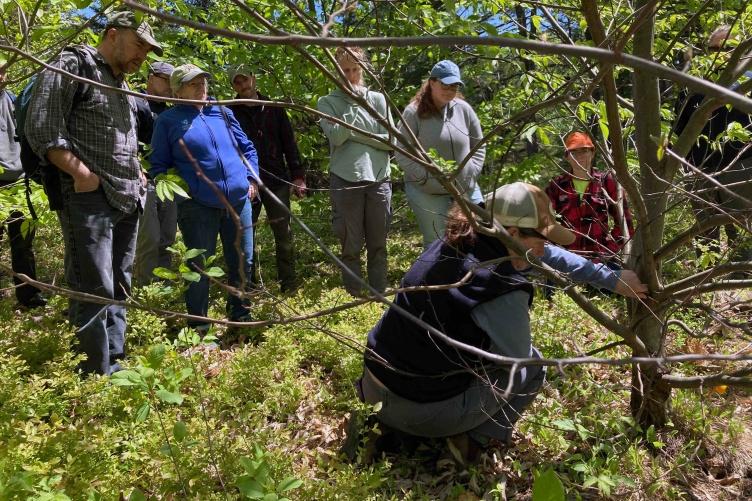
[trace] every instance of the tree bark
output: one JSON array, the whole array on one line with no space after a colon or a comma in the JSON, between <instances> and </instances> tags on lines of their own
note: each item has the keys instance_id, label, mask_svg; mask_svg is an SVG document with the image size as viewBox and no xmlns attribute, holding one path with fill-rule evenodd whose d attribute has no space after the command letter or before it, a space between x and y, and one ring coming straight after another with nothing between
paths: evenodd
<instances>
[{"instance_id":1,"label":"tree bark","mask_svg":"<svg viewBox=\"0 0 752 501\"><path fill-rule=\"evenodd\" d=\"M657 285L661 264L650 257L643 255L646 249L658 249L661 244L665 225L664 216L667 204L667 186L663 179L666 164L658 160L656 139L661 136L659 81L657 77L636 69L634 73L635 138L640 168L640 174L647 215L647 221L640 221L639 231L635 235L632 259L630 263L642 277L652 277L650 286ZM661 426L667 422L670 399L670 388L661 380L662 368L654 365L644 365L633 368L632 381L631 410L638 422L645 427L652 425ZM656 312L641 302L631 301L630 320L637 336L644 344L651 356L660 356L664 347L663 330L665 308ZM636 30L634 38L634 55L653 59L654 23L654 13ZM638 0L636 8L644 8L650 0Z\"/></svg>"}]
</instances>

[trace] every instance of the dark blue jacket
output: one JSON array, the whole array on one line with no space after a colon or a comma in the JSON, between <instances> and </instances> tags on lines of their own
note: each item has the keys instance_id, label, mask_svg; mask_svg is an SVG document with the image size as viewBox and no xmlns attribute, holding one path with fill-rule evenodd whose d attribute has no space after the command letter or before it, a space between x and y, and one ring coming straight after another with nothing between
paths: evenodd
<instances>
[{"instance_id":1,"label":"dark blue jacket","mask_svg":"<svg viewBox=\"0 0 752 501\"><path fill-rule=\"evenodd\" d=\"M151 145L153 152L149 158L151 165L149 171L153 178L174 166L188 185L191 197L197 202L210 207L221 208L225 207L216 190L232 205L236 205L248 196L249 180L259 180L257 154L253 145L242 130L230 110L219 106L206 106L201 110L189 105L177 105L160 114L155 122ZM194 160L190 160L181 143L181 138ZM197 166L213 186L196 173ZM248 166L243 162L242 155L247 160Z\"/></svg>"},{"instance_id":2,"label":"dark blue jacket","mask_svg":"<svg viewBox=\"0 0 752 501\"><path fill-rule=\"evenodd\" d=\"M405 292L396 295L395 303L455 340L486 350L491 346L491 338L472 320L471 311L479 304L490 301L513 290L521 289L529 293L532 302L532 286L524 276L513 268L509 260L487 267L477 267L478 263L507 256L507 249L496 239L479 234L476 242L457 249L438 239L417 259L403 279L401 287L454 284L460 281L473 269L473 275L464 285L446 290ZM369 370L394 393L415 402L435 402L455 396L466 390L475 379L478 372L482 373L481 362L477 357L453 348L395 310L391 307L368 335L368 345L378 356L366 352L365 363ZM379 357L387 361L393 367L416 375L401 374L376 361Z\"/></svg>"}]
</instances>

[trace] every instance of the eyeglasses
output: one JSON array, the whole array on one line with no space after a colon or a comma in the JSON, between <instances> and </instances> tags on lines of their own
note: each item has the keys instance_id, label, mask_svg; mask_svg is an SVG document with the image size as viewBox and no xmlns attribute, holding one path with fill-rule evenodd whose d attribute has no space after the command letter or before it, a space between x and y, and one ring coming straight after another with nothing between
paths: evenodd
<instances>
[{"instance_id":1,"label":"eyeglasses","mask_svg":"<svg viewBox=\"0 0 752 501\"><path fill-rule=\"evenodd\" d=\"M451 84L444 84L443 82L439 82L443 90L451 90L456 91L459 89L460 85L459 83Z\"/></svg>"}]
</instances>

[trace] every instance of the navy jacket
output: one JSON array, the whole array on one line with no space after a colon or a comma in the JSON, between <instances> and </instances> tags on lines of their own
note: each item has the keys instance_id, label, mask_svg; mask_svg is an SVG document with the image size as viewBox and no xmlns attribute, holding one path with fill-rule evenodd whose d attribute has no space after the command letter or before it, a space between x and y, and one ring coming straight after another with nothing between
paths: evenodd
<instances>
[{"instance_id":1,"label":"navy jacket","mask_svg":"<svg viewBox=\"0 0 752 501\"><path fill-rule=\"evenodd\" d=\"M177 105L160 114L155 123L151 144L153 152L150 157L150 176L155 177L173 166L189 186L189 193L194 200L209 207L221 208L225 207L218 195L216 189L234 206L247 197L250 179L259 180L257 154L253 145L242 130L230 110L219 106L206 106L201 110L189 105ZM195 161L191 161L181 143L181 139ZM197 174L197 167L213 186Z\"/></svg>"},{"instance_id":2,"label":"navy jacket","mask_svg":"<svg viewBox=\"0 0 752 501\"><path fill-rule=\"evenodd\" d=\"M727 167L738 157L738 161L752 157L752 148L748 148L745 142L731 139L725 142L720 150L712 148L711 144L718 135L725 132L729 124L736 122L749 131L752 126L752 117L745 113L732 107L720 106L712 114L689 153L687 159L693 165L708 173L715 173ZM676 112L678 116L675 128L676 134L681 134L693 114L703 101L705 95L699 94L692 94L688 96L684 91L677 102ZM752 72L748 71L743 75L748 78L752 78ZM731 86L731 90L735 90L739 85L739 81Z\"/></svg>"},{"instance_id":3,"label":"navy jacket","mask_svg":"<svg viewBox=\"0 0 752 501\"><path fill-rule=\"evenodd\" d=\"M532 302L532 285L507 260L495 265L478 268L476 264L509 255L506 248L496 239L479 234L475 243L458 250L438 239L417 259L403 279L402 287L452 284L460 281L470 270L474 270L473 276L463 286L437 291L421 291L401 293L396 296L395 303L455 340L486 350L491 346L490 337L472 320L471 311L476 306L517 289L527 291ZM431 402L443 400L462 393L471 385L483 363L477 357L451 347L390 307L369 334L368 347L395 368L417 375L406 375L386 367L367 351L364 361L369 370L393 392L407 399L418 402Z\"/></svg>"}]
</instances>

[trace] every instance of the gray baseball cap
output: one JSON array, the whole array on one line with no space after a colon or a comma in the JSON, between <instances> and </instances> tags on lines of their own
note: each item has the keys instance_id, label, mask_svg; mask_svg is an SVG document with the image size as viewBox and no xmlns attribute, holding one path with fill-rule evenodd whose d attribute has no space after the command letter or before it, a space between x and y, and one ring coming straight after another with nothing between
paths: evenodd
<instances>
[{"instance_id":1,"label":"gray baseball cap","mask_svg":"<svg viewBox=\"0 0 752 501\"><path fill-rule=\"evenodd\" d=\"M111 28L122 28L133 29L138 37L152 46L153 52L160 56L164 53L162 47L155 39L151 26L145 21L139 22L136 18L135 14L131 11L124 10L110 13L107 17L106 29Z\"/></svg>"},{"instance_id":2,"label":"gray baseball cap","mask_svg":"<svg viewBox=\"0 0 752 501\"><path fill-rule=\"evenodd\" d=\"M245 64L242 64L230 67L227 71L230 83L233 84L234 80L238 75L249 76L253 76L254 72L249 65Z\"/></svg>"},{"instance_id":3,"label":"gray baseball cap","mask_svg":"<svg viewBox=\"0 0 752 501\"><path fill-rule=\"evenodd\" d=\"M166 62L160 61L150 63L149 74L152 74L162 76L169 78L175 69L174 66Z\"/></svg>"},{"instance_id":4,"label":"gray baseball cap","mask_svg":"<svg viewBox=\"0 0 752 501\"><path fill-rule=\"evenodd\" d=\"M209 78L211 74L192 64L185 64L175 68L170 77L170 86L174 93L180 88L182 84L188 82L201 75L203 75Z\"/></svg>"}]
</instances>

